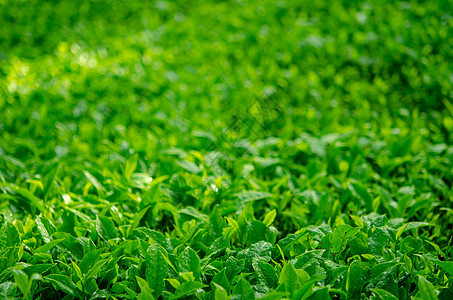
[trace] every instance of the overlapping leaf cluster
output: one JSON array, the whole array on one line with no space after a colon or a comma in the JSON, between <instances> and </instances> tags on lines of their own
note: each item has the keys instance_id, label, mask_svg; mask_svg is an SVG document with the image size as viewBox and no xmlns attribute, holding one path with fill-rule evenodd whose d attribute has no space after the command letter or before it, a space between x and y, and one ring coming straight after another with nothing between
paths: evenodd
<instances>
[{"instance_id":1,"label":"overlapping leaf cluster","mask_svg":"<svg viewBox=\"0 0 453 300\"><path fill-rule=\"evenodd\" d=\"M393 299L451 299L453 295L453 200L452 35L453 21L448 1L405 2L385 1L202 1L111 2L98 0L77 2L2 1L0 7L0 299Z\"/></svg>"}]
</instances>

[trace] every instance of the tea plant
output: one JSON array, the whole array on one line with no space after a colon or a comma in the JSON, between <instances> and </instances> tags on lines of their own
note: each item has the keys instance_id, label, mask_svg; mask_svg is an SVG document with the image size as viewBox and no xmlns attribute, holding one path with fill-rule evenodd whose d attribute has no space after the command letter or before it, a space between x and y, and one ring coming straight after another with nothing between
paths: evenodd
<instances>
[{"instance_id":1,"label":"tea plant","mask_svg":"<svg viewBox=\"0 0 453 300\"><path fill-rule=\"evenodd\" d=\"M453 198L452 11L449 1L148 1L64 1L54 2L5 0L0 2L0 228L0 299L435 299L453 299Z\"/></svg>"}]
</instances>

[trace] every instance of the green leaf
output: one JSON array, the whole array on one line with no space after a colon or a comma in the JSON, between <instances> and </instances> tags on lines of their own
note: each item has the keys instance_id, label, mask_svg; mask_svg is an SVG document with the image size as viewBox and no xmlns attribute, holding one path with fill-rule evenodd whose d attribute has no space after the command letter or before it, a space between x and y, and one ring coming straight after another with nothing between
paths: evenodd
<instances>
[{"instance_id":1,"label":"green leaf","mask_svg":"<svg viewBox=\"0 0 453 300\"><path fill-rule=\"evenodd\" d=\"M317 281L319 281L318 277L305 282L301 287L301 288L296 291L293 298L300 299L306 299L312 295L312 288Z\"/></svg>"},{"instance_id":2,"label":"green leaf","mask_svg":"<svg viewBox=\"0 0 453 300\"><path fill-rule=\"evenodd\" d=\"M361 185L357 183L348 183L348 187L354 196L360 200L362 205L368 209L370 211L372 211L372 199L367 190Z\"/></svg>"},{"instance_id":3,"label":"green leaf","mask_svg":"<svg viewBox=\"0 0 453 300\"><path fill-rule=\"evenodd\" d=\"M180 287L176 289L175 293L173 297L170 297L170 299L179 299L185 296L191 295L198 291L197 290L208 287L200 282L194 281L189 281L191 282L186 282L182 283Z\"/></svg>"},{"instance_id":4,"label":"green leaf","mask_svg":"<svg viewBox=\"0 0 453 300\"><path fill-rule=\"evenodd\" d=\"M243 192L236 194L236 195L242 203L263 199L268 197L272 197L272 194L266 192L254 191L243 191Z\"/></svg>"},{"instance_id":5,"label":"green leaf","mask_svg":"<svg viewBox=\"0 0 453 300\"><path fill-rule=\"evenodd\" d=\"M129 237L130 233L139 225L141 220L145 215L148 211L151 206L148 206L140 210L140 212L134 216L134 219L130 227L128 228L127 233L127 237Z\"/></svg>"},{"instance_id":6,"label":"green leaf","mask_svg":"<svg viewBox=\"0 0 453 300\"><path fill-rule=\"evenodd\" d=\"M214 299L217 300L229 300L228 295L225 289L221 286L215 283L212 283L212 286L213 284L215 288Z\"/></svg>"},{"instance_id":7,"label":"green leaf","mask_svg":"<svg viewBox=\"0 0 453 300\"><path fill-rule=\"evenodd\" d=\"M280 274L279 280L279 284L283 284L285 288L285 291L293 295L293 294L299 287L299 282L298 275L296 271L296 270L292 264L288 262L284 266Z\"/></svg>"},{"instance_id":8,"label":"green leaf","mask_svg":"<svg viewBox=\"0 0 453 300\"><path fill-rule=\"evenodd\" d=\"M164 288L164 279L167 277L168 269L167 263L163 256L163 251L164 251L161 247L154 245L150 245L147 250L145 256L146 276L146 280L153 291L154 298L159 298Z\"/></svg>"},{"instance_id":9,"label":"green leaf","mask_svg":"<svg viewBox=\"0 0 453 300\"><path fill-rule=\"evenodd\" d=\"M76 239L71 235L65 232L55 232L52 236L58 239L63 239L65 240L61 241L60 245L65 247L68 252L76 258L78 259L82 259L84 255L84 250L80 242L80 239Z\"/></svg>"},{"instance_id":10,"label":"green leaf","mask_svg":"<svg viewBox=\"0 0 453 300\"><path fill-rule=\"evenodd\" d=\"M409 224L410 223L405 223L405 224L401 226L398 230L396 234L396 240L400 239L399 238L406 229Z\"/></svg>"},{"instance_id":11,"label":"green leaf","mask_svg":"<svg viewBox=\"0 0 453 300\"><path fill-rule=\"evenodd\" d=\"M133 173L130 180L131 183L134 187L142 189L145 189L150 186L153 181L153 178L147 174L145 173Z\"/></svg>"},{"instance_id":12,"label":"green leaf","mask_svg":"<svg viewBox=\"0 0 453 300\"><path fill-rule=\"evenodd\" d=\"M98 275L102 268L107 264L108 260L109 259L102 259L93 264L86 274L84 278L84 282L87 282L87 280Z\"/></svg>"},{"instance_id":13,"label":"green leaf","mask_svg":"<svg viewBox=\"0 0 453 300\"><path fill-rule=\"evenodd\" d=\"M270 211L266 214L266 215L263 221L264 224L268 227L272 224L277 214L275 209L274 209Z\"/></svg>"},{"instance_id":14,"label":"green leaf","mask_svg":"<svg viewBox=\"0 0 453 300\"><path fill-rule=\"evenodd\" d=\"M1 284L0 285L0 299L6 299L4 300L14 299L16 294L16 284L12 282L8 281Z\"/></svg>"},{"instance_id":15,"label":"green leaf","mask_svg":"<svg viewBox=\"0 0 453 300\"><path fill-rule=\"evenodd\" d=\"M75 274L79 279L79 280L83 281L83 277L84 277L81 270L77 264L76 265L75 261L72 261L71 264L72 267L75 272Z\"/></svg>"},{"instance_id":16,"label":"green leaf","mask_svg":"<svg viewBox=\"0 0 453 300\"><path fill-rule=\"evenodd\" d=\"M67 276L59 274L51 274L49 275L44 277L44 281L50 282L65 293L77 298L82 299L81 291L80 291L71 279Z\"/></svg>"},{"instance_id":17,"label":"green leaf","mask_svg":"<svg viewBox=\"0 0 453 300\"><path fill-rule=\"evenodd\" d=\"M353 261L350 265L348 269L346 285L346 290L348 293L349 297L358 297L361 293L362 289L365 284L369 279L369 277L361 261Z\"/></svg>"},{"instance_id":18,"label":"green leaf","mask_svg":"<svg viewBox=\"0 0 453 300\"><path fill-rule=\"evenodd\" d=\"M436 265L437 264L448 273L448 274L453 275L453 261L445 261L435 260Z\"/></svg>"},{"instance_id":19,"label":"green leaf","mask_svg":"<svg viewBox=\"0 0 453 300\"><path fill-rule=\"evenodd\" d=\"M432 225L428 223L424 222L408 222L400 227L397 232L396 237L397 240L401 235L402 233L411 229L416 229L418 228Z\"/></svg>"},{"instance_id":20,"label":"green leaf","mask_svg":"<svg viewBox=\"0 0 453 300\"><path fill-rule=\"evenodd\" d=\"M221 217L217 206L216 206L212 212L209 218L209 223L210 231L214 238L218 238L222 236L223 228L225 227L225 223L223 218Z\"/></svg>"},{"instance_id":21,"label":"green leaf","mask_svg":"<svg viewBox=\"0 0 453 300\"><path fill-rule=\"evenodd\" d=\"M118 237L117 230L113 222L108 218L104 216L97 216L96 223L96 230L100 237L106 241L110 240L115 239Z\"/></svg>"},{"instance_id":22,"label":"green leaf","mask_svg":"<svg viewBox=\"0 0 453 300\"><path fill-rule=\"evenodd\" d=\"M252 264L253 268L255 271L255 275L258 281L258 283L264 284L266 286L270 289L274 289L277 287L278 281L279 280L276 272L274 267L268 263L262 261L258 259L255 259Z\"/></svg>"},{"instance_id":23,"label":"green leaf","mask_svg":"<svg viewBox=\"0 0 453 300\"><path fill-rule=\"evenodd\" d=\"M32 265L28 266L22 270L29 276L31 276L35 273L43 275L41 274L43 274L56 265L57 264L34 264L36 265Z\"/></svg>"},{"instance_id":24,"label":"green leaf","mask_svg":"<svg viewBox=\"0 0 453 300\"><path fill-rule=\"evenodd\" d=\"M349 226L351 225L344 224L343 225L339 225L334 231L331 236L330 241L332 247L332 251L333 251L335 255L339 255L341 252L345 250L347 242L348 242L349 238L357 234L360 230L360 228Z\"/></svg>"},{"instance_id":25,"label":"green leaf","mask_svg":"<svg viewBox=\"0 0 453 300\"><path fill-rule=\"evenodd\" d=\"M206 222L210 221L209 220L209 219L206 215L201 213L196 209L192 207L187 207L180 210L179 209L179 214L182 214L190 216L203 221Z\"/></svg>"},{"instance_id":26,"label":"green leaf","mask_svg":"<svg viewBox=\"0 0 453 300\"><path fill-rule=\"evenodd\" d=\"M19 287L20 290L23 294L25 299L28 299L29 297L29 280L27 274L20 270L14 269L13 271L15 284Z\"/></svg>"},{"instance_id":27,"label":"green leaf","mask_svg":"<svg viewBox=\"0 0 453 300\"><path fill-rule=\"evenodd\" d=\"M19 245L21 244L21 240L20 235L16 227L12 223L8 222L4 223L0 230L0 244L1 248L13 247L14 246Z\"/></svg>"},{"instance_id":28,"label":"green leaf","mask_svg":"<svg viewBox=\"0 0 453 300\"><path fill-rule=\"evenodd\" d=\"M178 266L180 271L183 272L193 272L194 277L198 282L200 279L201 271L200 260L198 256L194 250L188 247L186 247L181 253L178 259Z\"/></svg>"},{"instance_id":29,"label":"green leaf","mask_svg":"<svg viewBox=\"0 0 453 300\"><path fill-rule=\"evenodd\" d=\"M137 155L133 155L127 159L125 167L124 175L126 179L126 180L130 181L133 174L137 166L138 160L138 155L136 154Z\"/></svg>"},{"instance_id":30,"label":"green leaf","mask_svg":"<svg viewBox=\"0 0 453 300\"><path fill-rule=\"evenodd\" d=\"M434 187L439 190L444 192L448 192L450 190L447 184L440 178L436 177L432 175L429 175L429 180Z\"/></svg>"},{"instance_id":31,"label":"green leaf","mask_svg":"<svg viewBox=\"0 0 453 300\"><path fill-rule=\"evenodd\" d=\"M4 159L3 160L8 162L22 169L25 169L25 165L19 160L11 156L5 155L1 154L3 155L0 155L0 159Z\"/></svg>"},{"instance_id":32,"label":"green leaf","mask_svg":"<svg viewBox=\"0 0 453 300\"><path fill-rule=\"evenodd\" d=\"M101 259L100 255L103 251L103 249L95 249L85 254L78 266L83 274L87 274L89 270L95 263Z\"/></svg>"},{"instance_id":33,"label":"green leaf","mask_svg":"<svg viewBox=\"0 0 453 300\"><path fill-rule=\"evenodd\" d=\"M272 246L270 243L262 241L259 242L254 244L249 247L251 248L247 249L256 257L258 257L266 261L272 258L271 257Z\"/></svg>"},{"instance_id":34,"label":"green leaf","mask_svg":"<svg viewBox=\"0 0 453 300\"><path fill-rule=\"evenodd\" d=\"M137 297L138 300L145 300L149 299L151 300L155 299L152 293L153 292L149 285L147 281L137 276L136 275L136 279L141 291L141 292Z\"/></svg>"},{"instance_id":35,"label":"green leaf","mask_svg":"<svg viewBox=\"0 0 453 300\"><path fill-rule=\"evenodd\" d=\"M29 191L25 189L16 187L11 187L11 188L14 192L18 194L28 201L27 201L31 208L36 207L40 212L45 213L46 211L44 207L41 202L43 201L37 197Z\"/></svg>"},{"instance_id":36,"label":"green leaf","mask_svg":"<svg viewBox=\"0 0 453 300\"><path fill-rule=\"evenodd\" d=\"M144 233L151 238L152 242L156 243L161 246L168 251L169 251L169 248L171 248L168 241L163 234L157 231L142 227L140 227L136 229Z\"/></svg>"},{"instance_id":37,"label":"green leaf","mask_svg":"<svg viewBox=\"0 0 453 300\"><path fill-rule=\"evenodd\" d=\"M52 249L57 245L65 239L56 239L51 241L37 248L34 252L37 253L46 253Z\"/></svg>"},{"instance_id":38,"label":"green leaf","mask_svg":"<svg viewBox=\"0 0 453 300\"><path fill-rule=\"evenodd\" d=\"M418 276L418 285L417 285L419 290L416 296L418 299L431 300L437 300L438 298L437 292L431 282L430 282L423 277L422 276Z\"/></svg>"},{"instance_id":39,"label":"green leaf","mask_svg":"<svg viewBox=\"0 0 453 300\"><path fill-rule=\"evenodd\" d=\"M310 297L309 299L312 300L330 300L332 299L329 294L329 290L331 290L327 287L314 287L313 289L313 293Z\"/></svg>"},{"instance_id":40,"label":"green leaf","mask_svg":"<svg viewBox=\"0 0 453 300\"><path fill-rule=\"evenodd\" d=\"M267 293L264 297L260 297L259 299L264 300L274 300L287 299L289 295L287 294L289 293L279 292L269 292L271 293ZM321 299L323 300L327 299L325 298Z\"/></svg>"},{"instance_id":41,"label":"green leaf","mask_svg":"<svg viewBox=\"0 0 453 300\"><path fill-rule=\"evenodd\" d=\"M215 284L218 285L222 286L225 290L229 290L230 289L230 285L228 280L225 274L225 269L223 269L215 275L211 281L211 284ZM215 286L213 285L212 288L215 289Z\"/></svg>"},{"instance_id":42,"label":"green leaf","mask_svg":"<svg viewBox=\"0 0 453 300\"><path fill-rule=\"evenodd\" d=\"M400 262L393 261L389 262L384 262L376 265L371 268L373 278L377 277L383 273L396 266L401 264Z\"/></svg>"},{"instance_id":43,"label":"green leaf","mask_svg":"<svg viewBox=\"0 0 453 300\"><path fill-rule=\"evenodd\" d=\"M398 300L398 298L391 293L385 290L381 289L373 289L372 291L382 300Z\"/></svg>"},{"instance_id":44,"label":"green leaf","mask_svg":"<svg viewBox=\"0 0 453 300\"><path fill-rule=\"evenodd\" d=\"M183 160L181 161L177 161L176 163L184 169L189 172L195 174L199 173L201 170L201 168L197 165L192 162L187 161Z\"/></svg>"},{"instance_id":45,"label":"green leaf","mask_svg":"<svg viewBox=\"0 0 453 300\"><path fill-rule=\"evenodd\" d=\"M248 241L250 244L254 244L265 240L266 238L266 231L267 229L266 225L261 222L256 220L253 220L248 222L247 231L248 237Z\"/></svg>"},{"instance_id":46,"label":"green leaf","mask_svg":"<svg viewBox=\"0 0 453 300\"><path fill-rule=\"evenodd\" d=\"M325 147L326 147L325 143L320 139L316 137L314 137L307 133L303 133L301 137L309 146L311 152L319 157L323 157L326 155L326 151Z\"/></svg>"},{"instance_id":47,"label":"green leaf","mask_svg":"<svg viewBox=\"0 0 453 300\"><path fill-rule=\"evenodd\" d=\"M39 232L46 243L48 243L51 239L51 235L57 231L56 227L49 220L45 218L37 216L35 220Z\"/></svg>"},{"instance_id":48,"label":"green leaf","mask_svg":"<svg viewBox=\"0 0 453 300\"><path fill-rule=\"evenodd\" d=\"M251 300L255 299L255 296L251 286L249 282L248 282L243 278L241 277L234 287L233 292L231 299L232 300Z\"/></svg>"},{"instance_id":49,"label":"green leaf","mask_svg":"<svg viewBox=\"0 0 453 300\"><path fill-rule=\"evenodd\" d=\"M226 275L229 280L230 281L244 269L245 261L244 259L239 260L231 256L232 257L229 257L225 264L226 274Z\"/></svg>"},{"instance_id":50,"label":"green leaf","mask_svg":"<svg viewBox=\"0 0 453 300\"><path fill-rule=\"evenodd\" d=\"M90 173L88 171L84 170L83 172L86 177L89 181L98 191L99 192L101 191L105 191L105 189L103 185Z\"/></svg>"}]
</instances>

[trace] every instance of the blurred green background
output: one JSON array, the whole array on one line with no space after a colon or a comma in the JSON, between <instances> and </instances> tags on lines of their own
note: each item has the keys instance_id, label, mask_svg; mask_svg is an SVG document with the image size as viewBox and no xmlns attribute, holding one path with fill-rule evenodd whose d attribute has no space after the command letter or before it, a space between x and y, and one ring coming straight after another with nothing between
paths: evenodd
<instances>
[{"instance_id":1,"label":"blurred green background","mask_svg":"<svg viewBox=\"0 0 453 300\"><path fill-rule=\"evenodd\" d=\"M430 126L435 133L420 133L443 139L452 130L453 34L451 3L442 1L151 1L0 1L0 34L0 124L3 150L19 156L49 158L56 155L54 148L60 145L75 155L96 155L105 139L117 146L124 142L137 150L150 143L158 147L194 147L190 137L194 130L215 131L231 122L230 115L264 91L285 90L284 105L287 109L288 138L293 138L306 131L317 134L366 127L376 132L395 127L408 128L412 114L439 126ZM145 140L134 140L138 135Z\"/></svg>"}]
</instances>

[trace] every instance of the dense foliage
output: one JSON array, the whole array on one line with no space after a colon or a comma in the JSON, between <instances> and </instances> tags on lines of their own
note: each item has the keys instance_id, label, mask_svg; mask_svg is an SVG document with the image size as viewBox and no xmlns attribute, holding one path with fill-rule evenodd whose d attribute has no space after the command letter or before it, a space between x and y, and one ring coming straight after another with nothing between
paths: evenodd
<instances>
[{"instance_id":1,"label":"dense foliage","mask_svg":"<svg viewBox=\"0 0 453 300\"><path fill-rule=\"evenodd\" d=\"M453 145L453 13L450 1L204 1L74 1L2 0L0 10L0 299L277 299L453 299Z\"/></svg>"}]
</instances>

